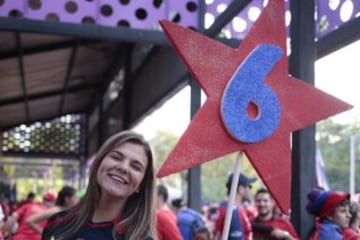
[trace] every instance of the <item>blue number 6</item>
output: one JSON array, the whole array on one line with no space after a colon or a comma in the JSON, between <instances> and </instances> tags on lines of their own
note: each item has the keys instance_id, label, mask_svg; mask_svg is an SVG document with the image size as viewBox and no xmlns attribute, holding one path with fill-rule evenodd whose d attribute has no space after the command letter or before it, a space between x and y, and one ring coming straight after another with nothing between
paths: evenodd
<instances>
[{"instance_id":1,"label":"blue number 6","mask_svg":"<svg viewBox=\"0 0 360 240\"><path fill-rule=\"evenodd\" d=\"M283 54L283 50L279 46L268 44L259 44L247 57L238 68L229 82L222 96L221 109L221 115L225 126L229 133L237 140L247 143L253 143L265 139L275 132L279 124L281 112L280 104L274 91L267 85L263 81L272 69L275 64L280 60ZM252 116L249 110L251 107L256 110L256 114Z\"/></svg>"}]
</instances>

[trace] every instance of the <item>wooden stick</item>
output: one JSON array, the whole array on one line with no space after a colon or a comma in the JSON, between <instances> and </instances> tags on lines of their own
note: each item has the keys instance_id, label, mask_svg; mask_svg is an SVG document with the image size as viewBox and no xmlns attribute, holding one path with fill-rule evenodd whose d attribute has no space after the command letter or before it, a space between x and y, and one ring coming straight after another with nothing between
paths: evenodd
<instances>
[{"instance_id":1,"label":"wooden stick","mask_svg":"<svg viewBox=\"0 0 360 240\"><path fill-rule=\"evenodd\" d=\"M241 150L238 154L233 174L231 186L229 199L224 225L222 235L222 240L228 240L229 231L231 222L232 215L234 208L234 204L237 190L240 173L241 166L242 160L242 154Z\"/></svg>"}]
</instances>

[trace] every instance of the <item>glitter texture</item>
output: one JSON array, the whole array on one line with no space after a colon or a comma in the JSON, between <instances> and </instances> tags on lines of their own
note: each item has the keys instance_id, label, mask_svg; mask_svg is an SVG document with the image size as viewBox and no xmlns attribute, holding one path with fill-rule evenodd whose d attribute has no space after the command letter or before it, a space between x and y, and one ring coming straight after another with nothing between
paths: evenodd
<instances>
[{"instance_id":1,"label":"glitter texture","mask_svg":"<svg viewBox=\"0 0 360 240\"><path fill-rule=\"evenodd\" d=\"M248 56L245 60L239 67L225 89L222 99L221 106L221 115L225 126L231 136L240 141L248 143L252 143L260 141L268 137L275 132L279 124L281 110L279 102L275 93L264 81L265 78L272 69L275 64L279 61L283 53L282 49L277 46L269 44L259 44ZM248 115L247 110L251 102L255 103L259 111L256 118L252 118Z\"/></svg>"}]
</instances>

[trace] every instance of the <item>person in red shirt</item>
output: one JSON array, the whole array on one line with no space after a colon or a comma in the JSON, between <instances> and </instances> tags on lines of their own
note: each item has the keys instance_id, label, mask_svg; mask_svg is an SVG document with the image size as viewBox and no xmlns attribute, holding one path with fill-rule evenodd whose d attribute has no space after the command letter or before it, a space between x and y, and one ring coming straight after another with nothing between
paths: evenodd
<instances>
[{"instance_id":1,"label":"person in red shirt","mask_svg":"<svg viewBox=\"0 0 360 240\"><path fill-rule=\"evenodd\" d=\"M53 206L56 199L56 195L50 192L43 195L43 203L29 202L24 204L14 211L12 215L8 219L5 224L5 229L10 230L17 221L19 227L12 237L12 240L41 240L41 236L42 235L30 228L26 221L28 217L38 213L46 210ZM46 224L46 220L38 224L42 228L44 228Z\"/></svg>"},{"instance_id":2,"label":"person in red shirt","mask_svg":"<svg viewBox=\"0 0 360 240\"><path fill-rule=\"evenodd\" d=\"M254 178L250 178L243 174L240 174L237 187L235 201L235 207L232 215L228 239L231 240L246 240L251 239L251 225L247 214L245 209L242 204L243 198L249 194L250 185L258 179ZM223 231L228 203L227 199L220 203L218 208L217 215L214 232L215 239L220 239ZM231 173L228 177L226 184L227 192L228 196L230 193L231 186L233 175Z\"/></svg>"},{"instance_id":3,"label":"person in red shirt","mask_svg":"<svg viewBox=\"0 0 360 240\"><path fill-rule=\"evenodd\" d=\"M297 234L292 225L288 219L275 214L274 213L275 202L270 194L265 188L260 188L257 192L255 196L255 202L258 212L258 216L252 221L253 239L256 240L260 240L285 239L290 240L299 239Z\"/></svg>"},{"instance_id":4,"label":"person in red shirt","mask_svg":"<svg viewBox=\"0 0 360 240\"><path fill-rule=\"evenodd\" d=\"M167 206L168 195L168 191L166 187L163 185L158 185L157 190L157 199L156 222L156 228L157 232L158 240L182 240L182 236L179 229L177 225L177 220L176 216L172 210Z\"/></svg>"},{"instance_id":5,"label":"person in red shirt","mask_svg":"<svg viewBox=\"0 0 360 240\"><path fill-rule=\"evenodd\" d=\"M26 221L32 229L40 234L42 234L42 232L44 228L40 226L37 224L48 220L50 217L59 212L67 210L76 205L78 201L77 192L76 194L76 189L70 186L64 186L58 193L55 204L54 206L46 210L39 213L33 215L27 218Z\"/></svg>"},{"instance_id":6,"label":"person in red shirt","mask_svg":"<svg viewBox=\"0 0 360 240\"><path fill-rule=\"evenodd\" d=\"M25 204L27 203L31 203L35 201L35 198L36 196L34 192L29 192L27 195L26 199L25 199L18 204L18 207L20 207Z\"/></svg>"}]
</instances>

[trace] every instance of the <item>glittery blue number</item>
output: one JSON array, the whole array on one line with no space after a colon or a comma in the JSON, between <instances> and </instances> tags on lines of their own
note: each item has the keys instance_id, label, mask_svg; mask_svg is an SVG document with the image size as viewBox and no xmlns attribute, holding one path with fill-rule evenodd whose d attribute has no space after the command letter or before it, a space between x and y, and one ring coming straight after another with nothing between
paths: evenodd
<instances>
[{"instance_id":1,"label":"glittery blue number","mask_svg":"<svg viewBox=\"0 0 360 240\"><path fill-rule=\"evenodd\" d=\"M280 59L283 53L282 49L276 45L266 44L259 44L247 57L243 63L239 67L228 84L223 94L221 106L221 115L226 128L231 135L237 140L248 143L253 143L265 139L275 132L279 124L281 111L279 102L275 93L264 81L265 78ZM256 107L258 113L254 116L250 116L248 110L251 104Z\"/></svg>"}]
</instances>

